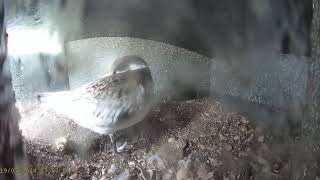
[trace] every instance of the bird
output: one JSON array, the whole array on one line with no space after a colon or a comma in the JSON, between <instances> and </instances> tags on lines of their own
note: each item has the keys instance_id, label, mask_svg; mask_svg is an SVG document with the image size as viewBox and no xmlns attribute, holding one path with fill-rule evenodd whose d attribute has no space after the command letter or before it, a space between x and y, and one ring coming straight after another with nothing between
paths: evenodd
<instances>
[{"instance_id":1,"label":"bird","mask_svg":"<svg viewBox=\"0 0 320 180\"><path fill-rule=\"evenodd\" d=\"M78 125L100 134L105 135L109 134L115 152L121 156L128 157L130 152L123 151L126 144L126 142L119 146L117 146L117 142L113 135L116 131L130 127L143 120L152 107L154 94L154 84L151 72L145 60L136 55L128 55L116 59L111 66L112 74L98 79L83 85L73 90L53 92L38 93L37 97L40 102L45 104L57 112L66 116L75 121Z\"/></svg>"},{"instance_id":2,"label":"bird","mask_svg":"<svg viewBox=\"0 0 320 180\"><path fill-rule=\"evenodd\" d=\"M115 60L111 66L112 74L114 75L118 73L141 68L145 68L148 67L147 64L144 59L136 55L126 55L128 56L124 56Z\"/></svg>"}]
</instances>

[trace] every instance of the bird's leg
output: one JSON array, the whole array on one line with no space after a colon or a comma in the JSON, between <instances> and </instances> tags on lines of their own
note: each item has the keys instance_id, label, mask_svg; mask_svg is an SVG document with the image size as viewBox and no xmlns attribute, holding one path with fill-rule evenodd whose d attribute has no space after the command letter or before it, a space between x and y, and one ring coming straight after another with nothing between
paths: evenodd
<instances>
[{"instance_id":1,"label":"bird's leg","mask_svg":"<svg viewBox=\"0 0 320 180\"><path fill-rule=\"evenodd\" d=\"M119 142L118 142L120 138L117 138L115 139L113 134L109 134L110 139L114 149L115 153L121 157L122 158L128 158L130 156L130 152L127 150L125 148L127 144L127 141L123 142L125 143L119 144Z\"/></svg>"}]
</instances>

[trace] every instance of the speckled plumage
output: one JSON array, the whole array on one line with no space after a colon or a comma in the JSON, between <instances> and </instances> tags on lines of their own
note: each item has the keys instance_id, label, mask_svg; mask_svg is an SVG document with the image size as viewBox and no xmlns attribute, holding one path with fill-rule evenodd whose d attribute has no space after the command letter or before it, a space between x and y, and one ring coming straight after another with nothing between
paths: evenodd
<instances>
[{"instance_id":1,"label":"speckled plumage","mask_svg":"<svg viewBox=\"0 0 320 180\"><path fill-rule=\"evenodd\" d=\"M75 121L79 125L101 134L111 134L120 129L123 129L131 126L142 120L149 110L151 106L151 102L153 91L153 82L149 68L146 65L146 67L133 70L129 70L109 76L104 77L84 85L74 90L41 94L41 101L46 105L60 113L67 116Z\"/></svg>"}]
</instances>

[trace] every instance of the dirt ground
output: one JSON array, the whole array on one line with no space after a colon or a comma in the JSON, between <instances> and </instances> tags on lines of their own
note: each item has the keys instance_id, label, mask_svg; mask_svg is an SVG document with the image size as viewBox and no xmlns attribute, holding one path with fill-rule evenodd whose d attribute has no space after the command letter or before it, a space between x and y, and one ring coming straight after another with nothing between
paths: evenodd
<instances>
[{"instance_id":1,"label":"dirt ground","mask_svg":"<svg viewBox=\"0 0 320 180\"><path fill-rule=\"evenodd\" d=\"M163 179L194 180L198 179L229 180L298 179L311 179L319 180L319 165L317 155L319 151L317 147L307 147L302 140L285 137L286 131L275 137L269 130L271 126L262 125L240 113L227 111L221 103L213 99L203 98L198 100L180 101L170 101L161 103L153 109L143 122L116 134L126 137L131 151L131 156L124 160L114 153L108 136L102 136L91 132L74 124L71 120L56 114L52 111L38 106L21 110L22 117L21 127L25 140L31 166L37 168L37 172L29 173L33 179L90 179L95 180L118 179L129 179L158 180ZM47 168L47 171L39 171L39 168Z\"/></svg>"}]
</instances>

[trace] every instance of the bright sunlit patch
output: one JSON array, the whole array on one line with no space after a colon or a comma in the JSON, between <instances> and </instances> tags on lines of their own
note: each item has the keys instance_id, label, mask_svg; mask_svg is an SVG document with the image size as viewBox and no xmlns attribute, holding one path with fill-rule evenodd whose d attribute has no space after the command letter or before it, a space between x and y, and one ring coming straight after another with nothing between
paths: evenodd
<instances>
[{"instance_id":1,"label":"bright sunlit patch","mask_svg":"<svg viewBox=\"0 0 320 180\"><path fill-rule=\"evenodd\" d=\"M135 64L130 64L130 70L135 70L143 68L147 67L145 65Z\"/></svg>"},{"instance_id":2,"label":"bright sunlit patch","mask_svg":"<svg viewBox=\"0 0 320 180\"><path fill-rule=\"evenodd\" d=\"M42 53L55 55L61 53L62 51L62 45L59 41L58 34L57 32L51 33L46 29L42 28L34 29L22 29L22 28L17 29L9 29L8 32L9 37L8 38L8 54L11 56L29 55L33 54Z\"/></svg>"},{"instance_id":3,"label":"bright sunlit patch","mask_svg":"<svg viewBox=\"0 0 320 180\"><path fill-rule=\"evenodd\" d=\"M145 65L135 64L130 64L129 67L129 69L126 69L122 71L116 71L116 73L123 73L128 71L129 70L136 70L144 68L146 68L146 66Z\"/></svg>"}]
</instances>

